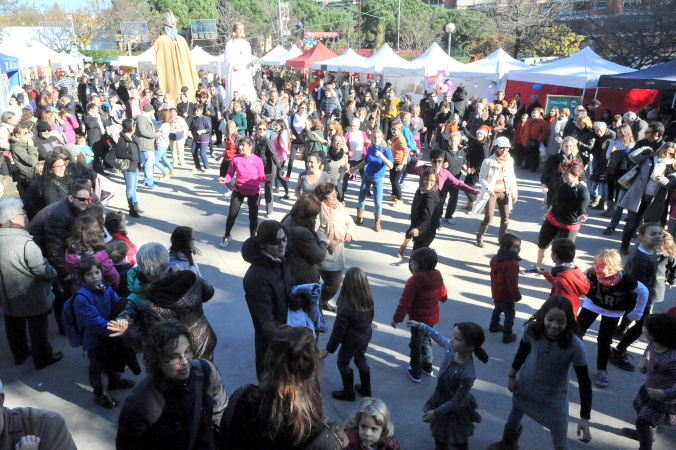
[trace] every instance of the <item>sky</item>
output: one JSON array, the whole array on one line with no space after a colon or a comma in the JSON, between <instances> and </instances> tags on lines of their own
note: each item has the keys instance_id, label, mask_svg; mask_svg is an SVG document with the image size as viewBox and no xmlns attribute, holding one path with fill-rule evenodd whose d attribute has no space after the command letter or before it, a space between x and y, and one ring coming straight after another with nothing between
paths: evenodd
<instances>
[{"instance_id":1,"label":"sky","mask_svg":"<svg viewBox=\"0 0 676 450\"><path fill-rule=\"evenodd\" d=\"M92 0L28 0L19 0L19 4L26 5L32 5L38 7L49 7L55 4L59 4L60 7L68 12L69 10L69 1L73 9L77 9L79 7L87 5L92 3ZM110 4L107 0L103 0L99 1L104 5Z\"/></svg>"}]
</instances>

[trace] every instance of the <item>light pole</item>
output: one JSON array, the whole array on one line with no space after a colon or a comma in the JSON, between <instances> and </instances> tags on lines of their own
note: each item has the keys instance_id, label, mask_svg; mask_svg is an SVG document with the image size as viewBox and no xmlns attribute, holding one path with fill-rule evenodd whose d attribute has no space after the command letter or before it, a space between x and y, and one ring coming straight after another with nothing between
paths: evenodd
<instances>
[{"instance_id":1,"label":"light pole","mask_svg":"<svg viewBox=\"0 0 676 450\"><path fill-rule=\"evenodd\" d=\"M451 37L453 32L455 31L456 27L454 23L448 23L445 28L445 30L448 34L448 54L450 57L451 53Z\"/></svg>"},{"instance_id":2,"label":"light pole","mask_svg":"<svg viewBox=\"0 0 676 450\"><path fill-rule=\"evenodd\" d=\"M400 14L401 4L401 0L399 0L398 3L398 10L397 29L397 52L401 51L400 50Z\"/></svg>"}]
</instances>

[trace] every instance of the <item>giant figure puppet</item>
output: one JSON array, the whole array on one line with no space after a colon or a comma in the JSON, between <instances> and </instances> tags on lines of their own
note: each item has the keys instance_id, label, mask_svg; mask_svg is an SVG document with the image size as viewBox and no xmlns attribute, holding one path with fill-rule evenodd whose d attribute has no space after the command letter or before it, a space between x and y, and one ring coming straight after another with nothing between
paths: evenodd
<instances>
[{"instance_id":1,"label":"giant figure puppet","mask_svg":"<svg viewBox=\"0 0 676 450\"><path fill-rule=\"evenodd\" d=\"M239 22L234 25L234 38L226 43L225 54L226 92L225 105L228 106L233 99L233 92L238 90L240 98L245 95L251 102L256 98L256 94L250 69L250 66L253 59L250 44L245 40L244 25Z\"/></svg>"}]
</instances>

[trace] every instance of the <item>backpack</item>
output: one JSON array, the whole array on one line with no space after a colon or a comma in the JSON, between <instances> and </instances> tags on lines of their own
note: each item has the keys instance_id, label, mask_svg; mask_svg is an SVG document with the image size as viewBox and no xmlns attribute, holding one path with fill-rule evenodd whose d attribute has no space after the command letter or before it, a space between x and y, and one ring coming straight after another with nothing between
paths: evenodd
<instances>
[{"instance_id":1,"label":"backpack","mask_svg":"<svg viewBox=\"0 0 676 450\"><path fill-rule=\"evenodd\" d=\"M70 297L64 304L62 314L62 323L65 333L68 338L71 347L76 348L82 346L83 340L84 327L80 327L77 322L74 304L76 296L80 295L89 301L86 296L77 293Z\"/></svg>"}]
</instances>

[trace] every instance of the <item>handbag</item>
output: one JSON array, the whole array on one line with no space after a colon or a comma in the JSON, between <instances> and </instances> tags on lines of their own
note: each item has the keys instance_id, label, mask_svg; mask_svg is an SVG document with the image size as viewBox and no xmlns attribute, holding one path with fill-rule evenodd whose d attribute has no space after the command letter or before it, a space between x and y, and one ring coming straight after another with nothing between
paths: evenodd
<instances>
[{"instance_id":1,"label":"handbag","mask_svg":"<svg viewBox=\"0 0 676 450\"><path fill-rule=\"evenodd\" d=\"M107 153L104 159L106 163L107 163L114 168L121 171L127 171L130 166L130 160L124 159L118 159L116 156L115 149L111 148Z\"/></svg>"},{"instance_id":2,"label":"handbag","mask_svg":"<svg viewBox=\"0 0 676 450\"><path fill-rule=\"evenodd\" d=\"M619 184L626 189L629 189L635 180L638 175L640 170L640 166L635 166L621 177L618 181Z\"/></svg>"}]
</instances>

